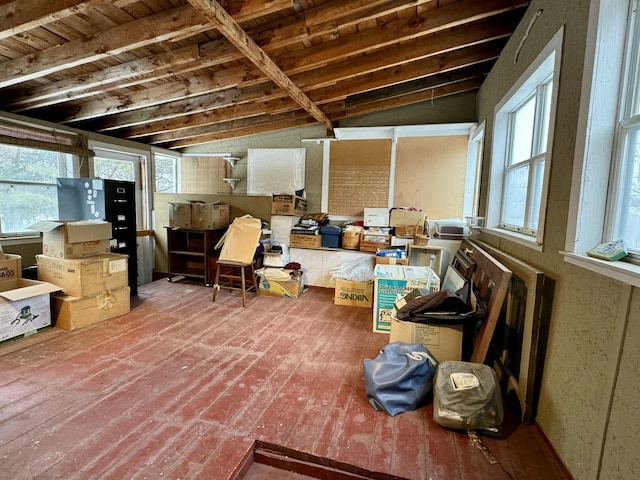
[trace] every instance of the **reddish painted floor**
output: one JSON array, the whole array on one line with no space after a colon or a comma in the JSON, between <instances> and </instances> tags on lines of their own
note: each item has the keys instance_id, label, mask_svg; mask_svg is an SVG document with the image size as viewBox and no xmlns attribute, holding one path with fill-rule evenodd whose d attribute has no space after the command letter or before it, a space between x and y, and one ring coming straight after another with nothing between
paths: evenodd
<instances>
[{"instance_id":1,"label":"reddish painted floor","mask_svg":"<svg viewBox=\"0 0 640 480\"><path fill-rule=\"evenodd\" d=\"M26 339L0 344L0 479L233 479L257 439L362 468L412 479L560 479L566 477L535 424L506 429L505 439L482 438L499 463L492 466L479 450L472 448L466 434L443 429L432 422L432 406L390 417L373 409L365 399L362 360L373 357L388 342L388 335L371 333L371 310L333 305L331 289L308 289L299 299L249 296L247 308L242 308L239 293L221 292L215 304L211 302L211 289L199 285L159 281L140 287L129 314L73 332L53 328Z\"/></svg>"}]
</instances>

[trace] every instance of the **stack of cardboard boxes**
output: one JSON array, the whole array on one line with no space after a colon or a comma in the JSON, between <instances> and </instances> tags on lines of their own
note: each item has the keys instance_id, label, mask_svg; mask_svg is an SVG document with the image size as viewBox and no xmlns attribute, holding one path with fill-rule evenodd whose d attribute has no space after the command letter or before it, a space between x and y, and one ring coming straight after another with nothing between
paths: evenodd
<instances>
[{"instance_id":1,"label":"stack of cardboard boxes","mask_svg":"<svg viewBox=\"0 0 640 480\"><path fill-rule=\"evenodd\" d=\"M38 279L55 285L63 292L51 295L51 308L55 326L68 330L72 330L94 324L130 311L130 288L128 284L128 256L120 254L110 253L111 223L103 221L90 221L60 222L40 222L30 228L43 232L43 255L36 255L38 275Z\"/></svg>"},{"instance_id":2,"label":"stack of cardboard boxes","mask_svg":"<svg viewBox=\"0 0 640 480\"><path fill-rule=\"evenodd\" d=\"M22 278L21 256L12 254L4 254L0 247L0 341L20 336L27 336L42 328L47 327L51 324L50 297L51 292L59 291L59 287L46 283Z\"/></svg>"}]
</instances>

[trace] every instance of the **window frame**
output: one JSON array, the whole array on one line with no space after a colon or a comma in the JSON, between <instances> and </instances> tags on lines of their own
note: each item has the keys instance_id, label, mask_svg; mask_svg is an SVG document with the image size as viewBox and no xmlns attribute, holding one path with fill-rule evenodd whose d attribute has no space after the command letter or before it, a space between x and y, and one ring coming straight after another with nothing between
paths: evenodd
<instances>
[{"instance_id":1,"label":"window frame","mask_svg":"<svg viewBox=\"0 0 640 480\"><path fill-rule=\"evenodd\" d=\"M537 250L543 249L549 178L553 154L553 144L563 41L564 27L561 27L494 108L494 125L492 137L492 146L486 215L486 225L485 232L502 237ZM530 165L544 157L544 167L538 213L538 229L522 228L506 224L502 218L507 176L506 174L510 151L512 113L538 93L540 86L552 83L550 107L548 113L546 151L542 154L532 156ZM538 127L538 132L534 134L533 142L539 143L542 133ZM541 108L542 116L537 120L545 124L545 109ZM536 97L536 106L543 106L543 101ZM528 175L530 185L533 173L530 168ZM530 212L525 209L525 216L530 217ZM528 201L529 209L532 202ZM517 164L522 167L522 162Z\"/></svg>"},{"instance_id":2,"label":"window frame","mask_svg":"<svg viewBox=\"0 0 640 480\"><path fill-rule=\"evenodd\" d=\"M24 149L53 153L57 155L57 169L55 178L67 176L69 171L73 171L75 162L73 156L69 153L58 151L52 149L38 148L31 146L25 146L7 143L6 145L10 147ZM27 229L13 232L4 232L0 223L0 239L2 240L30 238L35 236L39 237L39 233ZM51 182L39 182L15 180L0 178L0 184L7 185L38 186L49 187L55 189L56 185L55 181ZM57 208L57 196L56 198L56 210Z\"/></svg>"},{"instance_id":3,"label":"window frame","mask_svg":"<svg viewBox=\"0 0 640 480\"><path fill-rule=\"evenodd\" d=\"M619 99L625 82L623 76L626 54L627 36L619 33L627 30L631 9L640 7L639 0L627 0L623 6L619 0L595 0L590 11L584 66L582 92L577 131L565 249L560 252L566 262L640 288L640 259L631 254L622 261L610 262L586 256L585 252L611 235L611 181L616 173L614 156L619 140L616 130L616 125L620 119L618 101L612 102L611 98Z\"/></svg>"}]
</instances>

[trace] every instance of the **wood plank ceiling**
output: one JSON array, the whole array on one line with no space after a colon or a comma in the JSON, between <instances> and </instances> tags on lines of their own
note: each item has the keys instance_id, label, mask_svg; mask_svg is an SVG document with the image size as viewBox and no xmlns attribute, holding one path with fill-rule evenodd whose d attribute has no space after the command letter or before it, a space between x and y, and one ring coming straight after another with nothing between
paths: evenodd
<instances>
[{"instance_id":1,"label":"wood plank ceiling","mask_svg":"<svg viewBox=\"0 0 640 480\"><path fill-rule=\"evenodd\" d=\"M41 0L0 0L0 110L173 149L234 137L320 123L330 132L342 119L478 89L527 8L527 0Z\"/></svg>"}]
</instances>

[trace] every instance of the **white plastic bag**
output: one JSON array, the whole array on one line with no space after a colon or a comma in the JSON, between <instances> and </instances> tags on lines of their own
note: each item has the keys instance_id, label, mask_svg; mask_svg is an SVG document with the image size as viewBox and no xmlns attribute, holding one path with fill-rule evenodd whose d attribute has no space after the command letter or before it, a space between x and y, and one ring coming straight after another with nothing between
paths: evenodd
<instances>
[{"instance_id":1,"label":"white plastic bag","mask_svg":"<svg viewBox=\"0 0 640 480\"><path fill-rule=\"evenodd\" d=\"M350 281L367 282L374 280L374 258L371 256L365 256L349 262L344 262L338 266L333 268L331 272L331 281L334 282L338 278L344 279Z\"/></svg>"}]
</instances>

